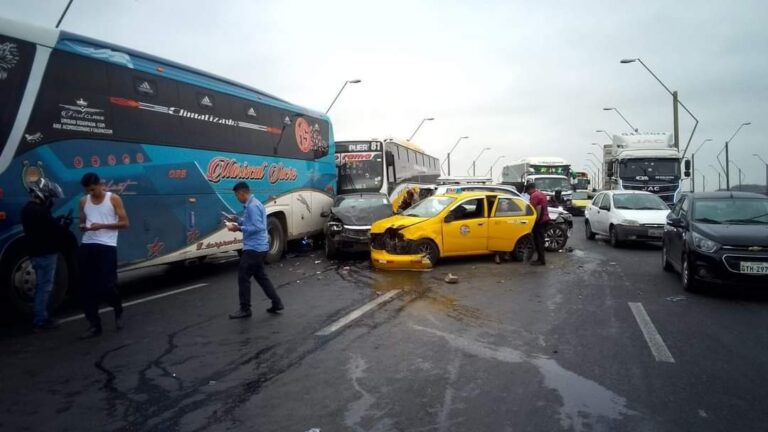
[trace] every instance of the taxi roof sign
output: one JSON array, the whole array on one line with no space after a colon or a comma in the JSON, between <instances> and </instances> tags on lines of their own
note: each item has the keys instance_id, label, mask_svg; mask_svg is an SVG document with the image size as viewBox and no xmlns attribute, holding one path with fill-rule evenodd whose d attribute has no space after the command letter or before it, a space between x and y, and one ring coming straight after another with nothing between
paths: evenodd
<instances>
[{"instance_id":1,"label":"taxi roof sign","mask_svg":"<svg viewBox=\"0 0 768 432\"><path fill-rule=\"evenodd\" d=\"M446 176L444 177L440 177L436 180L438 185L451 185L474 184L486 184L493 183L492 177L483 177L461 176Z\"/></svg>"}]
</instances>

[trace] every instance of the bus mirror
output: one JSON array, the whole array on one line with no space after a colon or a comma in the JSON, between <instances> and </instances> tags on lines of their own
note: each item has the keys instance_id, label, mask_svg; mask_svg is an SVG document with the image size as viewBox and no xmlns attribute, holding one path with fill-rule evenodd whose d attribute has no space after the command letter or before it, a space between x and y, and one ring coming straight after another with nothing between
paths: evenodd
<instances>
[{"instance_id":1,"label":"bus mirror","mask_svg":"<svg viewBox=\"0 0 768 432\"><path fill-rule=\"evenodd\" d=\"M326 218L331 215L329 211L322 211L320 215L321 217Z\"/></svg>"},{"instance_id":2,"label":"bus mirror","mask_svg":"<svg viewBox=\"0 0 768 432\"><path fill-rule=\"evenodd\" d=\"M385 154L386 167L387 166L394 166L394 156L392 152L391 151L387 151Z\"/></svg>"},{"instance_id":3,"label":"bus mirror","mask_svg":"<svg viewBox=\"0 0 768 432\"><path fill-rule=\"evenodd\" d=\"M691 162L689 159L685 159L684 164L684 176L687 178L691 176Z\"/></svg>"}]
</instances>

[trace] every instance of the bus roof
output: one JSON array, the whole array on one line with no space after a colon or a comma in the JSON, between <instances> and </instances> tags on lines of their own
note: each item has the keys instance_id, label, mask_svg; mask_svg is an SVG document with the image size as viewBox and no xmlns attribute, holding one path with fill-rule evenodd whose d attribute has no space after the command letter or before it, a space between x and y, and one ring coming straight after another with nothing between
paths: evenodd
<instances>
[{"instance_id":1,"label":"bus roof","mask_svg":"<svg viewBox=\"0 0 768 432\"><path fill-rule=\"evenodd\" d=\"M0 17L0 28L3 34L16 38L52 48L62 48L62 42L68 41L79 41L109 49L147 60L209 78L225 84L241 88L255 93L259 100L285 105L309 115L328 120L327 116L323 113L299 106L266 92L242 83L207 72L196 68L136 50L128 48L101 40L69 32L65 30L60 30ZM103 59L103 57L92 55L91 57ZM82 55L88 55L83 52L77 52Z\"/></svg>"}]
</instances>

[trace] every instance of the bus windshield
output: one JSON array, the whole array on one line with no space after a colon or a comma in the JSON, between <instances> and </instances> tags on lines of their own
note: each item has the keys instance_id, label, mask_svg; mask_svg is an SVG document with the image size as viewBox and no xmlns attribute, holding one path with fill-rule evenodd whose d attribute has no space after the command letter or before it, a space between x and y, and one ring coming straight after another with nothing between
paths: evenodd
<instances>
[{"instance_id":1,"label":"bus windshield","mask_svg":"<svg viewBox=\"0 0 768 432\"><path fill-rule=\"evenodd\" d=\"M346 193L352 191L380 191L383 183L383 160L382 153L369 153L370 158L364 158L354 157L363 154L347 153L342 155L347 157L342 159L341 165L339 171L339 180L338 178L340 192Z\"/></svg>"}]
</instances>

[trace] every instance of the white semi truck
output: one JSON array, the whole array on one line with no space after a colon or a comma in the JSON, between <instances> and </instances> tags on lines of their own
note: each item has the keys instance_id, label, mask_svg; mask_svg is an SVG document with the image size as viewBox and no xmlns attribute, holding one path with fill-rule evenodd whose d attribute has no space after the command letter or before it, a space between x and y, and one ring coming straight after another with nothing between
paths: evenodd
<instances>
[{"instance_id":1,"label":"white semi truck","mask_svg":"<svg viewBox=\"0 0 768 432\"><path fill-rule=\"evenodd\" d=\"M569 201L572 194L571 179L571 166L565 159L553 157L529 157L521 160L516 163L504 167L502 173L502 183L516 186L521 193L525 183L534 182L539 190L550 196L552 201L559 201L563 203Z\"/></svg>"},{"instance_id":2,"label":"white semi truck","mask_svg":"<svg viewBox=\"0 0 768 432\"><path fill-rule=\"evenodd\" d=\"M682 157L680 151L676 148L672 134L664 133L645 133L641 134L631 134L613 135L612 144L604 147L604 184L606 189L617 190L641 190L654 193L671 206L677 199L681 191L682 177L690 177L690 161L686 159L684 164L685 168L681 174Z\"/></svg>"}]
</instances>

